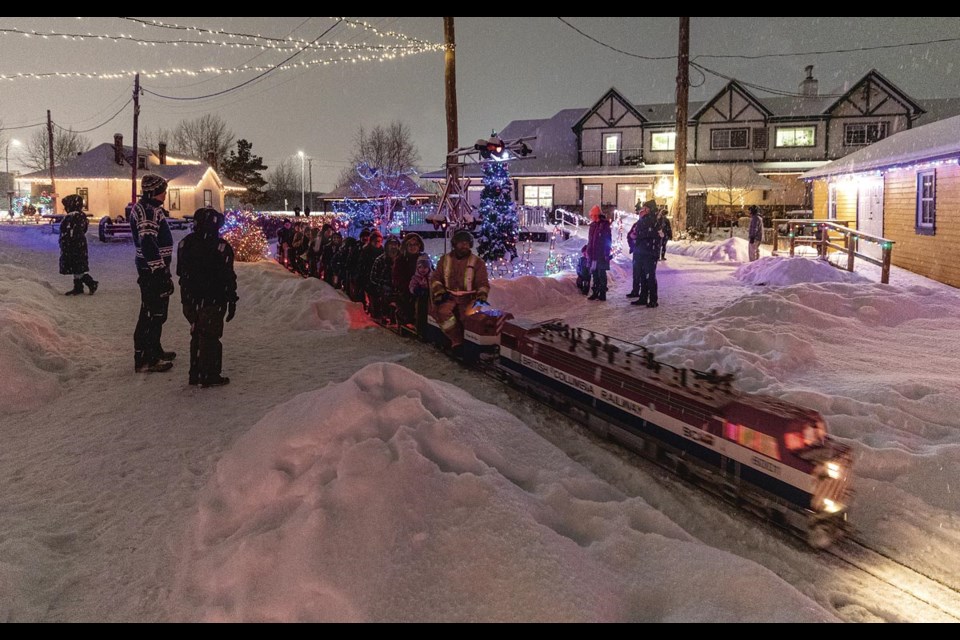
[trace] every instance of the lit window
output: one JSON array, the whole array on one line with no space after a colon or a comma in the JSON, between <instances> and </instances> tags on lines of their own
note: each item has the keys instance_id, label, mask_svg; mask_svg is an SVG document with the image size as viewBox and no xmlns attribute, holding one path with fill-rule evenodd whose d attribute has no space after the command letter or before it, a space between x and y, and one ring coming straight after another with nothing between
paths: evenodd
<instances>
[{"instance_id":1,"label":"lit window","mask_svg":"<svg viewBox=\"0 0 960 640\"><path fill-rule=\"evenodd\" d=\"M213 201L212 190L206 189L204 191L204 207L213 207Z\"/></svg>"},{"instance_id":2,"label":"lit window","mask_svg":"<svg viewBox=\"0 0 960 640\"><path fill-rule=\"evenodd\" d=\"M608 134L604 136L604 150L607 152L615 152L619 150L620 146L620 134Z\"/></svg>"},{"instance_id":3,"label":"lit window","mask_svg":"<svg viewBox=\"0 0 960 640\"><path fill-rule=\"evenodd\" d=\"M811 147L815 146L815 136L816 128L813 126L802 126L804 127L780 128L776 128L776 147Z\"/></svg>"},{"instance_id":4,"label":"lit window","mask_svg":"<svg viewBox=\"0 0 960 640\"><path fill-rule=\"evenodd\" d=\"M828 219L834 220L837 219L837 185L833 183L828 185Z\"/></svg>"},{"instance_id":5,"label":"lit window","mask_svg":"<svg viewBox=\"0 0 960 640\"><path fill-rule=\"evenodd\" d=\"M785 433L784 440L786 448L791 451L797 451L805 447L802 435L799 433L793 432Z\"/></svg>"},{"instance_id":6,"label":"lit window","mask_svg":"<svg viewBox=\"0 0 960 640\"><path fill-rule=\"evenodd\" d=\"M676 132L672 131L667 132L662 132L652 133L651 142L651 151L671 151L675 150Z\"/></svg>"},{"instance_id":7,"label":"lit window","mask_svg":"<svg viewBox=\"0 0 960 640\"><path fill-rule=\"evenodd\" d=\"M553 185L524 185L524 206L552 208L553 204Z\"/></svg>"}]
</instances>

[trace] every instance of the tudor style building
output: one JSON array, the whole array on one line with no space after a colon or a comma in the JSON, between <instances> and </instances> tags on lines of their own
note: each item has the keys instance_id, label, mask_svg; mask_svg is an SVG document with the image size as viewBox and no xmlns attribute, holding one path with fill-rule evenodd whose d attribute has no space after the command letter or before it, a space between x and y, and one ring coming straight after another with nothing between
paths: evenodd
<instances>
[{"instance_id":1,"label":"tudor style building","mask_svg":"<svg viewBox=\"0 0 960 640\"><path fill-rule=\"evenodd\" d=\"M812 206L812 194L799 175L914 125L960 113L959 100L915 100L874 69L844 90L823 95L809 65L797 93L789 96L760 98L743 83L731 79L711 100L689 104L687 196L700 206L736 210L750 204L782 211ZM504 140L527 138L535 157L510 163L510 172L515 181L515 196L520 204L585 211L595 204L612 203L622 210L632 210L637 202L653 197L664 203L671 197L675 140L675 104L636 104L612 87L589 109L564 109L550 118L512 121L499 133ZM468 191L472 203L479 199L479 166L466 169L465 177L473 179ZM433 172L423 177L443 181L443 172Z\"/></svg>"}]
</instances>

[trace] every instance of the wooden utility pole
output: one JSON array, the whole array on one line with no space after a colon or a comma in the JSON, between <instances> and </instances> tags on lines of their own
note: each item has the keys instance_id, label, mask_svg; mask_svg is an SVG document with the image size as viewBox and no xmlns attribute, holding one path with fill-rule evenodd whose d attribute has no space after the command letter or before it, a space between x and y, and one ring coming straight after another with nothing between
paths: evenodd
<instances>
[{"instance_id":1,"label":"wooden utility pole","mask_svg":"<svg viewBox=\"0 0 960 640\"><path fill-rule=\"evenodd\" d=\"M51 213L57 214L57 193L55 180L54 159L54 140L53 125L51 115L51 111L47 110L48 146L48 158L51 186Z\"/></svg>"},{"instance_id":2,"label":"wooden utility pole","mask_svg":"<svg viewBox=\"0 0 960 640\"><path fill-rule=\"evenodd\" d=\"M445 53L445 81L447 141L448 154L459 147L458 138L458 115L456 85L455 52L455 30L453 17L444 17L444 32L446 48ZM447 181L459 180L456 157L447 156Z\"/></svg>"},{"instance_id":3,"label":"wooden utility pole","mask_svg":"<svg viewBox=\"0 0 960 640\"><path fill-rule=\"evenodd\" d=\"M315 208L314 197L312 186L312 158L308 158L309 176L309 191L311 194L311 212Z\"/></svg>"},{"instance_id":4,"label":"wooden utility pole","mask_svg":"<svg viewBox=\"0 0 960 640\"><path fill-rule=\"evenodd\" d=\"M139 102L140 89L139 76L139 72L135 76L135 80L133 96L134 105L133 128L133 161L131 162L132 168L131 207L137 202L137 182L138 160L139 156L138 147L138 121L140 109Z\"/></svg>"},{"instance_id":5,"label":"wooden utility pole","mask_svg":"<svg viewBox=\"0 0 960 640\"><path fill-rule=\"evenodd\" d=\"M679 40L677 86L676 91L676 130L674 172L675 202L674 221L673 226L679 233L683 233L687 230L686 187L687 136L689 78L689 17L679 17Z\"/></svg>"}]
</instances>

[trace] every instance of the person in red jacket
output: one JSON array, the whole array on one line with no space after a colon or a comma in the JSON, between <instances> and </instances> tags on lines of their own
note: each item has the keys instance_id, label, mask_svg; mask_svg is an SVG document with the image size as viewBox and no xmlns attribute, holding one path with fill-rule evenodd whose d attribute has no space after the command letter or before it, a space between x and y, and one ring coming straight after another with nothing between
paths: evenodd
<instances>
[{"instance_id":1,"label":"person in red jacket","mask_svg":"<svg viewBox=\"0 0 960 640\"><path fill-rule=\"evenodd\" d=\"M592 221L589 227L587 251L587 256L590 262L590 268L593 279L592 293L587 299L605 301L607 289L607 272L610 268L612 241L611 224L599 206L595 204L589 212L589 216Z\"/></svg>"}]
</instances>

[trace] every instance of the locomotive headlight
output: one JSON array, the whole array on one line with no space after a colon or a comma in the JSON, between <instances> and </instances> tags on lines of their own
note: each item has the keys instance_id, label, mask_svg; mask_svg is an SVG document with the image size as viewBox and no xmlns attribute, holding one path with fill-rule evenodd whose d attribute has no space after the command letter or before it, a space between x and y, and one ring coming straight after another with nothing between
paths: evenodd
<instances>
[{"instance_id":1,"label":"locomotive headlight","mask_svg":"<svg viewBox=\"0 0 960 640\"><path fill-rule=\"evenodd\" d=\"M827 462L826 467L827 475L832 479L839 479L841 474L841 467L838 463L834 462Z\"/></svg>"},{"instance_id":2,"label":"locomotive headlight","mask_svg":"<svg viewBox=\"0 0 960 640\"><path fill-rule=\"evenodd\" d=\"M823 510L828 513L836 513L842 509L842 505L828 498L823 498Z\"/></svg>"}]
</instances>

